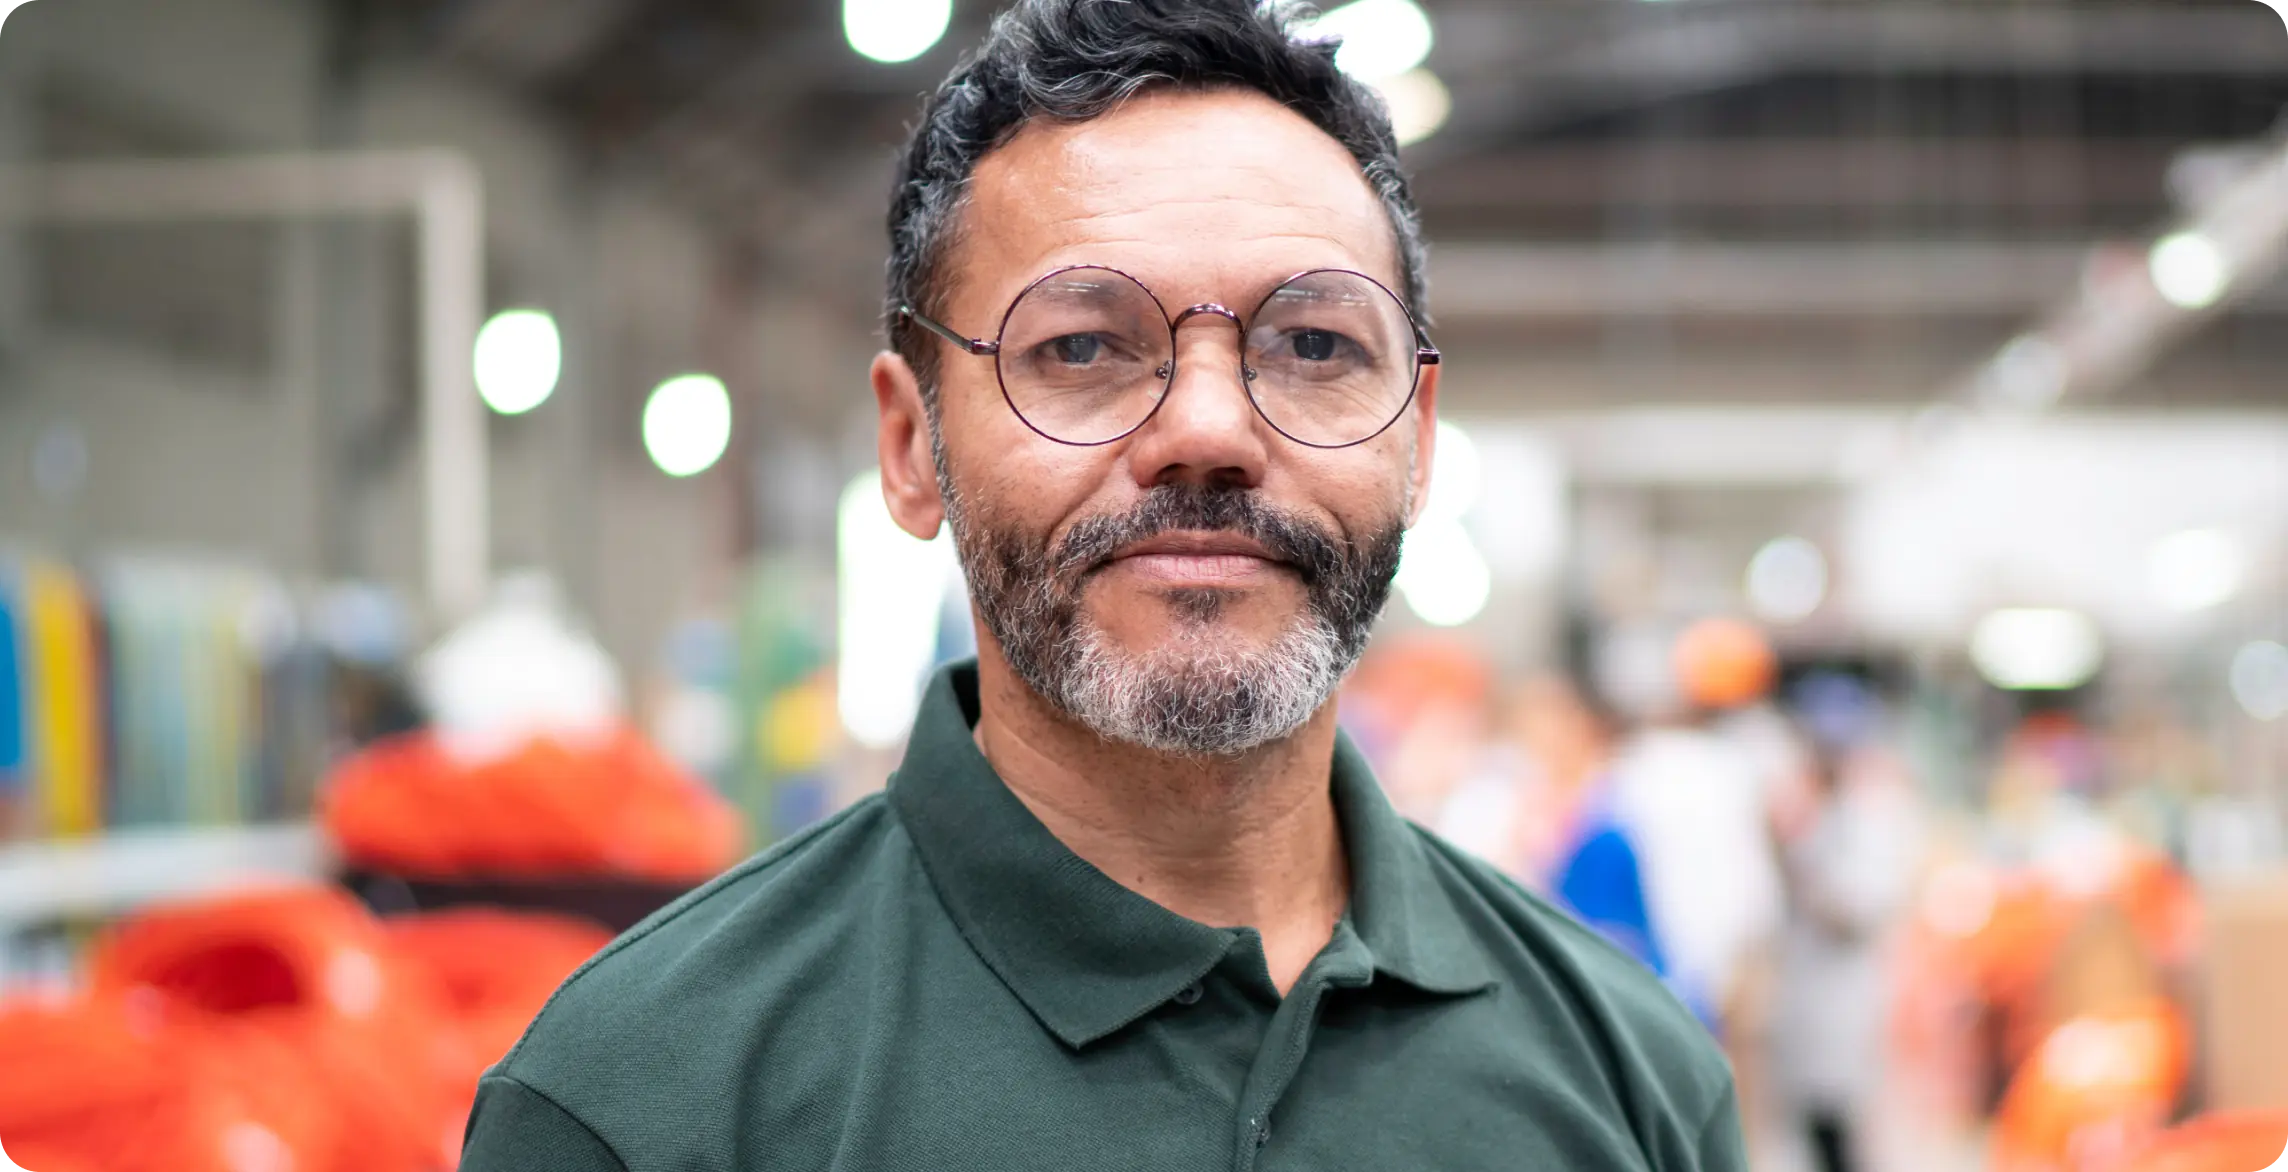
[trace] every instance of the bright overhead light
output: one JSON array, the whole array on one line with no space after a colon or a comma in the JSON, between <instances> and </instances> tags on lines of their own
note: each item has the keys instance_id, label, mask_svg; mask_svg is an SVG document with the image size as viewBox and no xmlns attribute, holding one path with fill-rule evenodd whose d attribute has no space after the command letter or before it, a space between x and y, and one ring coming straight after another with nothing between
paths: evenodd
<instances>
[{"instance_id":1,"label":"bright overhead light","mask_svg":"<svg viewBox=\"0 0 2288 1172\"><path fill-rule=\"evenodd\" d=\"M2240 588L2246 566L2242 549L2229 534L2214 529L2195 529L2174 534L2154 544L2148 555L2148 582L2156 598L2169 610L2188 613L2210 609L2230 599Z\"/></svg>"},{"instance_id":2,"label":"bright overhead light","mask_svg":"<svg viewBox=\"0 0 2288 1172\"><path fill-rule=\"evenodd\" d=\"M919 57L937 44L950 24L952 0L843 0L843 21L846 37L853 50L868 59L887 64L901 63Z\"/></svg>"},{"instance_id":3,"label":"bright overhead light","mask_svg":"<svg viewBox=\"0 0 2288 1172\"><path fill-rule=\"evenodd\" d=\"M1482 613L1490 599L1492 584L1491 570L1459 519L1447 518L1420 522L1405 535L1395 586L1417 616L1433 626L1454 627L1468 623Z\"/></svg>"},{"instance_id":4,"label":"bright overhead light","mask_svg":"<svg viewBox=\"0 0 2288 1172\"><path fill-rule=\"evenodd\" d=\"M858 743L875 749L893 746L908 733L917 712L925 675L933 665L948 585L957 564L951 541L943 530L930 542L919 541L897 525L886 507L878 471L869 471L850 482L841 496L837 516L837 707L842 723Z\"/></svg>"},{"instance_id":5,"label":"bright overhead light","mask_svg":"<svg viewBox=\"0 0 2288 1172\"><path fill-rule=\"evenodd\" d=\"M1342 43L1336 54L1336 65L1357 79L1372 82L1393 78L1417 67L1428 57L1434 38L1428 15L1414 0L1356 0L1328 11L1303 27L1303 35L1311 39L1341 38Z\"/></svg>"},{"instance_id":6,"label":"bright overhead light","mask_svg":"<svg viewBox=\"0 0 2288 1172\"><path fill-rule=\"evenodd\" d=\"M1827 560L1816 544L1800 537L1784 536L1767 543L1755 554L1747 570L1745 590L1752 609L1761 619L1780 624L1801 622L1815 612L1826 598L1829 579Z\"/></svg>"},{"instance_id":7,"label":"bright overhead light","mask_svg":"<svg viewBox=\"0 0 2288 1172\"><path fill-rule=\"evenodd\" d=\"M547 312L535 309L516 309L499 312L484 324L477 334L473 350L473 373L479 396L489 408L505 416L526 413L547 400L555 388L561 371L561 339L554 319Z\"/></svg>"},{"instance_id":8,"label":"bright overhead light","mask_svg":"<svg viewBox=\"0 0 2288 1172\"><path fill-rule=\"evenodd\" d=\"M2063 691L2079 687L2094 679L2104 659L2103 637L2090 617L2072 610L2040 608L2016 608L1993 611L1975 626L1970 647L1971 658L1983 677L1998 688L2013 691Z\"/></svg>"},{"instance_id":9,"label":"bright overhead light","mask_svg":"<svg viewBox=\"0 0 2288 1172\"><path fill-rule=\"evenodd\" d=\"M692 374L666 380L652 391L642 416L642 434L647 453L661 471L672 477L688 477L712 467L728 448L732 422L732 405L725 385L712 375Z\"/></svg>"},{"instance_id":10,"label":"bright overhead light","mask_svg":"<svg viewBox=\"0 0 2288 1172\"><path fill-rule=\"evenodd\" d=\"M1452 109L1451 95L1441 80L1428 69L1418 68L1372 83L1383 98L1388 109L1395 137L1401 146L1411 145L1429 137L1442 127Z\"/></svg>"},{"instance_id":11,"label":"bright overhead light","mask_svg":"<svg viewBox=\"0 0 2288 1172\"><path fill-rule=\"evenodd\" d=\"M2230 284L2231 274L2223 254L2213 240L2197 232L2181 232L2163 238L2154 245L2149 256L2150 276L2157 291L2172 304L2185 310L2202 310L2216 304Z\"/></svg>"},{"instance_id":12,"label":"bright overhead light","mask_svg":"<svg viewBox=\"0 0 2288 1172\"><path fill-rule=\"evenodd\" d=\"M2288 646L2268 640L2251 642L2241 648L2235 656L2230 669L2230 685L2235 698L2250 716L2261 721L2272 722L2288 715Z\"/></svg>"}]
</instances>

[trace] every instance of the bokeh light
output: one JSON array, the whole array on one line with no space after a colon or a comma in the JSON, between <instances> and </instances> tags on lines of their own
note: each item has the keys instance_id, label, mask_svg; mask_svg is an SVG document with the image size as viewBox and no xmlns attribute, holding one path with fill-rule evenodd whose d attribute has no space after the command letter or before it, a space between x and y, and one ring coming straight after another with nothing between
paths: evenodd
<instances>
[{"instance_id":1,"label":"bokeh light","mask_svg":"<svg viewBox=\"0 0 2288 1172\"><path fill-rule=\"evenodd\" d=\"M2164 237L2155 244L2149 256L2150 276L2157 291L2170 303L2185 310L2202 310L2214 305L2229 286L2231 274L2222 253L2211 239L2197 232L2181 232Z\"/></svg>"},{"instance_id":2,"label":"bokeh light","mask_svg":"<svg viewBox=\"0 0 2288 1172\"><path fill-rule=\"evenodd\" d=\"M1352 76L1371 82L1395 77L1419 66L1428 56L1435 38L1427 13L1413 0L1358 0L1329 10L1307 26L1306 35L1315 38L1341 37L1343 43L1336 56L1337 65Z\"/></svg>"},{"instance_id":3,"label":"bokeh light","mask_svg":"<svg viewBox=\"0 0 2288 1172\"><path fill-rule=\"evenodd\" d=\"M951 542L943 528L933 541L919 541L897 525L887 509L878 469L853 478L842 493L837 510L837 709L843 725L859 744L880 749L896 744L911 726L918 709L923 678L932 665L947 586L956 564Z\"/></svg>"},{"instance_id":4,"label":"bokeh light","mask_svg":"<svg viewBox=\"0 0 2288 1172\"><path fill-rule=\"evenodd\" d=\"M2000 351L1986 371L1981 389L1987 405L2023 410L2035 410L2052 405L2065 393L2072 371L2065 355L2055 343L2039 336L2027 335L2016 338Z\"/></svg>"},{"instance_id":5,"label":"bokeh light","mask_svg":"<svg viewBox=\"0 0 2288 1172\"><path fill-rule=\"evenodd\" d=\"M1457 424L1441 421L1437 426L1431 483L1423 507L1423 520L1461 520L1475 507L1482 491L1483 477L1482 457L1472 436Z\"/></svg>"},{"instance_id":6,"label":"bokeh light","mask_svg":"<svg viewBox=\"0 0 2288 1172\"><path fill-rule=\"evenodd\" d=\"M1460 520L1444 519L1421 522L1406 535L1395 585L1413 613L1432 626L1453 627L1465 624L1481 615L1490 600L1492 584L1491 570Z\"/></svg>"},{"instance_id":7,"label":"bokeh light","mask_svg":"<svg viewBox=\"0 0 2288 1172\"><path fill-rule=\"evenodd\" d=\"M2172 611L2188 613L2211 609L2231 599L2240 590L2247 562L2240 544L2229 534L2215 529L2194 529L2173 534L2154 544L2148 555L2148 583L2158 601Z\"/></svg>"},{"instance_id":8,"label":"bokeh light","mask_svg":"<svg viewBox=\"0 0 2288 1172\"><path fill-rule=\"evenodd\" d=\"M2273 641L2261 640L2247 643L2235 654L2230 671L2230 685L2235 699L2249 716L2261 721L2272 722L2288 715L2288 647Z\"/></svg>"},{"instance_id":9,"label":"bokeh light","mask_svg":"<svg viewBox=\"0 0 2288 1172\"><path fill-rule=\"evenodd\" d=\"M843 0L843 26L847 40L854 51L871 60L887 64L903 63L921 56L937 44L950 25L952 0Z\"/></svg>"},{"instance_id":10,"label":"bokeh light","mask_svg":"<svg viewBox=\"0 0 2288 1172\"><path fill-rule=\"evenodd\" d=\"M1829 576L1826 557L1815 544L1801 537L1784 536L1767 543L1753 557L1746 573L1745 590L1752 609L1762 620L1786 625L1802 621L1817 611L1827 596Z\"/></svg>"},{"instance_id":11,"label":"bokeh light","mask_svg":"<svg viewBox=\"0 0 2288 1172\"><path fill-rule=\"evenodd\" d=\"M1429 137L1442 127L1451 112L1452 99L1446 85L1428 69L1415 68L1374 83L1387 105L1396 138L1401 146L1413 144Z\"/></svg>"},{"instance_id":12,"label":"bokeh light","mask_svg":"<svg viewBox=\"0 0 2288 1172\"><path fill-rule=\"evenodd\" d=\"M478 393L487 406L501 415L519 415L544 404L556 388L561 372L561 337L552 315L537 309L511 309L494 315L478 332L473 349L473 373Z\"/></svg>"},{"instance_id":13,"label":"bokeh light","mask_svg":"<svg viewBox=\"0 0 2288 1172\"><path fill-rule=\"evenodd\" d=\"M2094 679L2104 660L2104 640L2094 621L2078 611L2055 608L2013 608L1994 611L1979 621L1972 634L1970 654L1982 677L2000 689L2014 691L2043 691L2076 689Z\"/></svg>"},{"instance_id":14,"label":"bokeh light","mask_svg":"<svg viewBox=\"0 0 2288 1172\"><path fill-rule=\"evenodd\" d=\"M729 446L733 411L727 390L721 380L706 374L691 374L669 379L653 390L643 412L642 431L646 451L659 470L673 477L688 477L705 471L717 462Z\"/></svg>"}]
</instances>

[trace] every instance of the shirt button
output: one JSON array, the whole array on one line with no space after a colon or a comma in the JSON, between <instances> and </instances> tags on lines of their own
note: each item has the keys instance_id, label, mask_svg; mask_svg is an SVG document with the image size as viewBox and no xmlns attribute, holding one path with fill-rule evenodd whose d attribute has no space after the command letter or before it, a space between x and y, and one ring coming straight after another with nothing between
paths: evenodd
<instances>
[{"instance_id":1,"label":"shirt button","mask_svg":"<svg viewBox=\"0 0 2288 1172\"><path fill-rule=\"evenodd\" d=\"M1196 1004L1202 999L1204 992L1202 985L1197 981L1187 985L1175 993L1174 999L1179 1005L1188 1006Z\"/></svg>"},{"instance_id":2,"label":"shirt button","mask_svg":"<svg viewBox=\"0 0 2288 1172\"><path fill-rule=\"evenodd\" d=\"M1262 1119L1256 1122L1254 1139L1255 1145L1259 1148L1267 1145L1270 1135L1270 1124L1268 1119Z\"/></svg>"}]
</instances>

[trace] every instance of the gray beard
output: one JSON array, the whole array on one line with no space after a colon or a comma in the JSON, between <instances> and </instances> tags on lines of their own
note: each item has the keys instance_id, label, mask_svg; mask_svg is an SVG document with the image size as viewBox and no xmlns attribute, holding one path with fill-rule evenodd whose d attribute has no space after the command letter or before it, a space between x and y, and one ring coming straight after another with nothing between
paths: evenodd
<instances>
[{"instance_id":1,"label":"gray beard","mask_svg":"<svg viewBox=\"0 0 2288 1172\"><path fill-rule=\"evenodd\" d=\"M1040 697L1106 739L1170 755L1235 757L1293 735L1326 704L1362 654L1395 575L1403 528L1396 520L1360 543L1336 537L1260 502L1246 490L1167 485L1156 488L1130 513L1078 522L1056 546L998 525L954 490L941 462L940 485L974 604L1013 671ZM1214 590L1179 590L1165 598L1181 628L1176 635L1144 653L1126 650L1086 614L1081 600L1087 579L1124 546L1170 530L1234 531L1263 544L1304 579L1307 603L1293 624L1262 650L1236 650L1216 628L1228 595Z\"/></svg>"}]
</instances>

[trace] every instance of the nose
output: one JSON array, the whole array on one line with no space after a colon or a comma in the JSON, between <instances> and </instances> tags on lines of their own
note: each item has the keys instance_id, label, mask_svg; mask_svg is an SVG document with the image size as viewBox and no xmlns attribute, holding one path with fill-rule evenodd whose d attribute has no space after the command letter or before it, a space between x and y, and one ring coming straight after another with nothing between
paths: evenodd
<instances>
[{"instance_id":1,"label":"nose","mask_svg":"<svg viewBox=\"0 0 2288 1172\"><path fill-rule=\"evenodd\" d=\"M1243 380L1237 315L1219 305L1199 305L1176 316L1176 367L1173 380L1153 417L1131 439L1126 459L1141 488L1176 483L1252 488L1261 484L1270 449L1265 425L1250 400Z\"/></svg>"}]
</instances>

